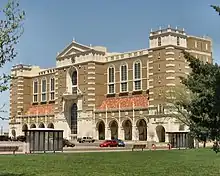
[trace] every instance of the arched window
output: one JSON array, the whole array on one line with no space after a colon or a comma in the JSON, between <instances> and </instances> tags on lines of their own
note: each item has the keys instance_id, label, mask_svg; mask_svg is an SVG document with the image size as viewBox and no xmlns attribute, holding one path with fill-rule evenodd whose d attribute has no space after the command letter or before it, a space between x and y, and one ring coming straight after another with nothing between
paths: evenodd
<instances>
[{"instance_id":1,"label":"arched window","mask_svg":"<svg viewBox=\"0 0 220 176\"><path fill-rule=\"evenodd\" d=\"M75 71L77 70L73 71L72 76L72 86L77 86L77 71Z\"/></svg>"},{"instance_id":2,"label":"arched window","mask_svg":"<svg viewBox=\"0 0 220 176\"><path fill-rule=\"evenodd\" d=\"M34 80L33 85L33 102L38 102L38 80Z\"/></svg>"},{"instance_id":3,"label":"arched window","mask_svg":"<svg viewBox=\"0 0 220 176\"><path fill-rule=\"evenodd\" d=\"M120 91L123 92L127 92L128 90L128 73L127 64L125 63L123 63L120 68L120 80L121 82L120 87Z\"/></svg>"},{"instance_id":4,"label":"arched window","mask_svg":"<svg viewBox=\"0 0 220 176\"><path fill-rule=\"evenodd\" d=\"M141 65L141 61L135 61L133 65L133 79L134 83L133 86L133 90L140 90L142 89L141 74L142 70Z\"/></svg>"},{"instance_id":5,"label":"arched window","mask_svg":"<svg viewBox=\"0 0 220 176\"><path fill-rule=\"evenodd\" d=\"M42 78L41 85L41 101L44 102L47 100L46 95L47 90L46 92L47 89L47 81L45 77L43 80Z\"/></svg>"},{"instance_id":6,"label":"arched window","mask_svg":"<svg viewBox=\"0 0 220 176\"><path fill-rule=\"evenodd\" d=\"M54 100L55 98L55 79L52 77L50 80L50 100Z\"/></svg>"},{"instance_id":7,"label":"arched window","mask_svg":"<svg viewBox=\"0 0 220 176\"><path fill-rule=\"evenodd\" d=\"M74 103L71 108L71 133L73 134L77 134L77 105L78 104Z\"/></svg>"},{"instance_id":8,"label":"arched window","mask_svg":"<svg viewBox=\"0 0 220 176\"><path fill-rule=\"evenodd\" d=\"M114 66L110 66L108 69L108 93L110 94L114 94L115 92L115 71Z\"/></svg>"}]
</instances>

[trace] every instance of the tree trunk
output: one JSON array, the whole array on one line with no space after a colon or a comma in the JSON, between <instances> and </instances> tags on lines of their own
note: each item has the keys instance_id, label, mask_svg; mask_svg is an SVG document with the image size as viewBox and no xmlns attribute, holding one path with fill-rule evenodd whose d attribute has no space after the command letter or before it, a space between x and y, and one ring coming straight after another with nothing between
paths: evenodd
<instances>
[{"instance_id":1,"label":"tree trunk","mask_svg":"<svg viewBox=\"0 0 220 176\"><path fill-rule=\"evenodd\" d=\"M206 141L204 141L203 144L203 148L206 148Z\"/></svg>"}]
</instances>

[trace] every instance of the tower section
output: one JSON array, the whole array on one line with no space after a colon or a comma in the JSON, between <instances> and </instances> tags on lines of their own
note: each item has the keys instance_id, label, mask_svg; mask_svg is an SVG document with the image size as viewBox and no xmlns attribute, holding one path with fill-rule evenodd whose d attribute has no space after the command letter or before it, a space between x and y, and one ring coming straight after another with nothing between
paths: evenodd
<instances>
[{"instance_id":1,"label":"tower section","mask_svg":"<svg viewBox=\"0 0 220 176\"><path fill-rule=\"evenodd\" d=\"M149 106L152 110L151 112L154 114L164 114L164 108L166 103L164 95L175 87L181 84L179 77L185 75L186 70L185 65L186 67L185 59L182 53L187 47L187 36L184 29L172 28L169 26L167 28L154 31L151 31L149 38L149 47L148 64L149 72L148 70L149 86L149 93L150 97L149 102Z\"/></svg>"}]
</instances>

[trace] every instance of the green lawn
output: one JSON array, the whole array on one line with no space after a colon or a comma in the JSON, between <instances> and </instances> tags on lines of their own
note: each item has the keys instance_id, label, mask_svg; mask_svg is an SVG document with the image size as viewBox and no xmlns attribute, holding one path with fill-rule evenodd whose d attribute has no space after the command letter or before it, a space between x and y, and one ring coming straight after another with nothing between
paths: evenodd
<instances>
[{"instance_id":1,"label":"green lawn","mask_svg":"<svg viewBox=\"0 0 220 176\"><path fill-rule=\"evenodd\" d=\"M210 149L202 149L200 150L177 150L167 151L123 152L97 153L75 153L69 154L65 153L59 154L49 154L27 155L19 155L15 156L11 155L0 155L0 176L107 176L172 176L210 176L208 175L216 176L220 175L220 154L216 154Z\"/></svg>"}]
</instances>

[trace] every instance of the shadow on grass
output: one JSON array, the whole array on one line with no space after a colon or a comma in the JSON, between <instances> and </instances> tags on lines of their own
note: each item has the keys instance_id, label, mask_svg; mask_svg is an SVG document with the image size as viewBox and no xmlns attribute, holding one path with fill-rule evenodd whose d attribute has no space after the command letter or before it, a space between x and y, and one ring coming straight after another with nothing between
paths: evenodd
<instances>
[{"instance_id":1,"label":"shadow on grass","mask_svg":"<svg viewBox=\"0 0 220 176\"><path fill-rule=\"evenodd\" d=\"M29 176L26 174L19 174L15 173L17 174L13 173L0 173L0 176ZM33 173L32 176L34 176Z\"/></svg>"}]
</instances>

